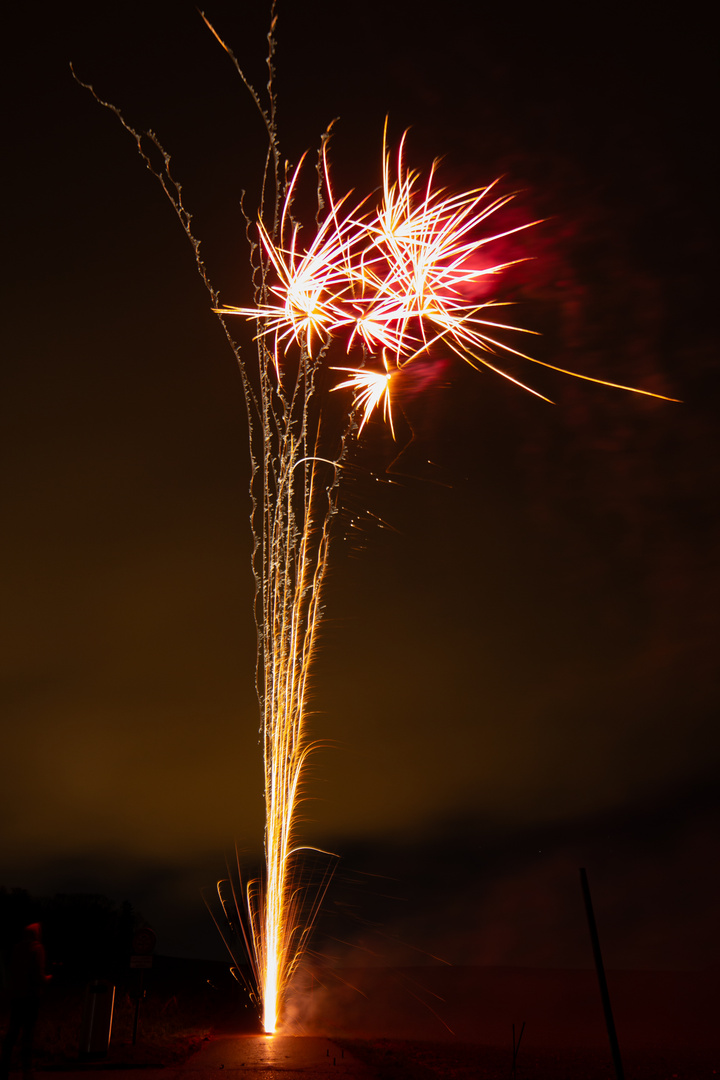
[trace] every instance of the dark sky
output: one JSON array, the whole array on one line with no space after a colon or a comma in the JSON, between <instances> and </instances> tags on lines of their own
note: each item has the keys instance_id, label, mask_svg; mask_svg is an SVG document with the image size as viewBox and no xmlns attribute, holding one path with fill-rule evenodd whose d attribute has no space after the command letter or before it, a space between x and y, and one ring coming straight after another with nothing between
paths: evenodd
<instances>
[{"instance_id":1,"label":"dark sky","mask_svg":"<svg viewBox=\"0 0 720 1080\"><path fill-rule=\"evenodd\" d=\"M433 364L405 400L396 445L372 425L347 483L344 518L361 521L333 550L324 634L314 682L312 733L325 745L310 769L306 837L341 854L338 891L391 935L459 962L589 964L576 868L587 865L610 966L697 967L720 961L714 920L718 888L718 374L711 294L710 34L690 7L678 21L520 4L490 13L452 0L423 15L416 4L371 2L343 15L324 2L279 5L277 61L281 146L292 162L339 116L332 152L339 188L371 189L378 184L384 116L395 139L410 125L409 157L418 168L441 156L444 183L473 187L503 175L503 190L519 192L506 221L546 220L500 250L504 257L531 256L498 286L518 323L543 332L533 355L550 363L681 398L682 405L653 401L524 366L512 370L555 400L551 406L458 361ZM139 127L151 127L170 151L212 273L228 304L251 300L240 193L255 198L263 153L262 128L243 87L191 4L23 5L6 36L3 341L3 605L0 882L46 893L80 890L130 897L154 924L162 951L190 955L218 949L199 899L236 840L252 862L261 848L263 804L254 667L246 431L240 379L171 209L117 121L71 80L68 63ZM263 82L265 5L217 2L205 9L259 87ZM378 955L399 958L387 938Z\"/></svg>"}]
</instances>

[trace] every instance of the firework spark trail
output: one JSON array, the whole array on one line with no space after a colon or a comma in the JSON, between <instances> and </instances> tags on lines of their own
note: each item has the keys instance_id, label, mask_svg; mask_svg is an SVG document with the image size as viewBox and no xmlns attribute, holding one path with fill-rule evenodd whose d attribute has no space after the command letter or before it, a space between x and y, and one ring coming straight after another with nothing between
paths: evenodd
<instances>
[{"instance_id":1,"label":"firework spark trail","mask_svg":"<svg viewBox=\"0 0 720 1080\"><path fill-rule=\"evenodd\" d=\"M490 187L454 196L433 189L434 168L423 191L418 190L419 175L405 171L401 143L395 182L391 178L390 156L383 145L383 186L380 204L374 210L366 200L350 208L349 197L335 198L324 144L322 158L324 193L329 210L307 248L301 249L292 210L302 164L293 172L280 211L276 236L260 217L254 250L261 287L255 307L217 307L218 315L242 315L255 321L259 363L259 388L249 413L259 415L259 442L252 451L259 465L253 488L259 537L255 570L258 589L259 692L263 714L266 820L264 882L249 889L248 908L266 1031L275 1031L284 991L299 961L308 933L297 875L296 830L304 764L312 747L306 736L307 682L315 647L331 522L335 511L344 450L354 430L359 435L378 406L392 429L391 383L398 372L439 342L453 349L491 349L484 332L494 324L476 317L487 306L464 300L460 290L503 267L471 268L470 257L489 242L475 230L506 198L484 205ZM349 375L330 389L355 391L343 434L331 452L323 452L321 374L329 367ZM362 353L362 367L328 364L330 348Z\"/></svg>"},{"instance_id":2,"label":"firework spark trail","mask_svg":"<svg viewBox=\"0 0 720 1080\"><path fill-rule=\"evenodd\" d=\"M484 317L501 305L496 301L476 302L483 280L501 273L508 261L482 267L475 256L484 247L529 225L483 235L477 230L513 196L494 196L495 184L452 195L435 186L437 163L424 180L404 165L405 135L399 144L394 171L385 132L381 159L382 187L377 206L368 198L352 205L350 193L337 199L331 181L325 132L318 165L317 230L307 248L300 245L300 226L293 216L293 202L301 176L302 162L283 186L275 118L273 8L268 53L268 108L248 82L231 50L202 15L250 92L267 128L268 148L255 230L248 218L255 305L251 308L222 306L210 280L178 185L170 173L170 158L154 134L134 131L115 107L89 91L120 120L169 199L194 250L196 263L239 365L247 408L251 473L250 488L257 641L256 685L261 709L266 811L264 879L247 885L244 916L232 881L218 883L218 894L225 916L234 902L262 1005L265 1031L275 1031L285 990L301 959L329 878L328 870L312 888L302 879L300 861L307 849L298 846L297 831L304 767L313 748L306 731L308 681L315 652L332 522L337 511L343 460L377 409L393 430L391 391L395 379L413 362L441 350L488 369L537 394L496 363L498 352L562 370L523 354L496 336L501 331L527 331ZM351 406L338 426L322 420L332 370L342 373L330 390L351 390ZM253 319L256 327L256 363L248 363L229 327L229 315ZM329 363L330 351L359 354L349 365ZM563 372L594 382L618 385L573 372Z\"/></svg>"},{"instance_id":3,"label":"firework spark trail","mask_svg":"<svg viewBox=\"0 0 720 1080\"><path fill-rule=\"evenodd\" d=\"M475 366L483 365L521 386L525 385L487 358L499 351L532 360L496 337L496 332L521 329L479 316L500 304L491 300L479 305L467 297L484 277L502 272L508 262L479 268L472 256L489 243L527 226L479 237L477 229L511 197L488 198L495 185L451 196L434 188L435 165L421 189L418 175L404 169L404 138L399 147L395 180L384 144L382 197L375 211L364 201L348 211L349 196L335 199L324 144L322 162L329 211L306 250L298 246L299 226L292 221L292 204L301 166L293 174L283 206L276 238L258 221L258 247L264 290L255 308L223 307L217 313L254 319L265 378L272 371L275 383L265 386L265 459L261 644L263 658L266 827L266 879L261 900L252 905L252 931L259 968L266 1031L274 1030L284 990L299 961L309 931L295 917L297 884L292 871L296 819L303 767L311 747L305 735L306 688L320 614L319 599L327 562L329 527L335 508L343 451L328 459L319 455L321 413L312 409L322 366L350 375L330 389L354 391L342 449L360 414L357 436L379 406L392 430L391 384L397 373L430 350L443 347ZM329 349L362 350L362 367L326 365ZM332 465L331 486L325 488L319 476ZM276 436L281 440L277 459L270 457ZM298 438L292 416L298 402ZM282 404L279 413L272 408L274 394ZM302 467L302 484L294 475Z\"/></svg>"}]
</instances>

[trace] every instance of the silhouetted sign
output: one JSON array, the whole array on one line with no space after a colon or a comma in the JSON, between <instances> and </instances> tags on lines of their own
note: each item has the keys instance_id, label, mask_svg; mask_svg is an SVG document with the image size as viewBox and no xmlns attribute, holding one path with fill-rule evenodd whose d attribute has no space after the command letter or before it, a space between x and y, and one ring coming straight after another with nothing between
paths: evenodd
<instances>
[{"instance_id":1,"label":"silhouetted sign","mask_svg":"<svg viewBox=\"0 0 720 1080\"><path fill-rule=\"evenodd\" d=\"M135 969L146 969L152 967L152 956L148 955L133 954L130 958L130 968Z\"/></svg>"},{"instance_id":2,"label":"silhouetted sign","mask_svg":"<svg viewBox=\"0 0 720 1080\"><path fill-rule=\"evenodd\" d=\"M132 942L132 954L139 957L142 956L150 957L154 950L156 945L156 936L153 930L148 927L139 930L134 934Z\"/></svg>"}]
</instances>

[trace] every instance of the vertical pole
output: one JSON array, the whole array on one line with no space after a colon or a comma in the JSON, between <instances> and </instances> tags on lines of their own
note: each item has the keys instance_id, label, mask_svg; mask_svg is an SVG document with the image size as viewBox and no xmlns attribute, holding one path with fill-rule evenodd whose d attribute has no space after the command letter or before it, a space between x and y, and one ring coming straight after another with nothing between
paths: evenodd
<instances>
[{"instance_id":1,"label":"vertical pole","mask_svg":"<svg viewBox=\"0 0 720 1080\"><path fill-rule=\"evenodd\" d=\"M525 1021L523 1021L519 1036L516 1044L515 1035L515 1023L512 1024L513 1055L512 1062L511 1080L516 1080L516 1063L520 1044L524 1031L525 1025Z\"/></svg>"},{"instance_id":2,"label":"vertical pole","mask_svg":"<svg viewBox=\"0 0 720 1080\"><path fill-rule=\"evenodd\" d=\"M136 1045L137 1040L138 1024L140 1001L143 995L143 977L144 973L142 969L140 970L139 985L137 993L135 1008L133 1028L132 1045Z\"/></svg>"},{"instance_id":3,"label":"vertical pole","mask_svg":"<svg viewBox=\"0 0 720 1080\"><path fill-rule=\"evenodd\" d=\"M613 1062L617 1080L625 1080L623 1067L614 1022L596 925L586 870L581 867L580 872L581 884L589 928L596 970L603 1007Z\"/></svg>"}]
</instances>

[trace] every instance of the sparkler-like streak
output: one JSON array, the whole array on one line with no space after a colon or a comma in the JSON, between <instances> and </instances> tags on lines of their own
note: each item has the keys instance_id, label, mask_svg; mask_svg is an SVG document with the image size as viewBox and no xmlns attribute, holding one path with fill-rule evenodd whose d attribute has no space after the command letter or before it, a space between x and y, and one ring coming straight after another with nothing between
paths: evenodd
<instances>
[{"instance_id":1,"label":"sparkler-like streak","mask_svg":"<svg viewBox=\"0 0 720 1080\"><path fill-rule=\"evenodd\" d=\"M155 136L135 133L113 105L108 105L134 137L142 156L167 193L193 246L197 264L240 366L248 413L251 474L250 486L258 648L256 681L262 716L266 812L264 881L250 882L244 901L248 926L242 930L262 1005L264 1030L275 1031L284 993L301 958L328 879L326 875L312 893L301 881L297 826L304 767L313 748L307 734L308 681L316 646L331 531L346 452L378 409L393 432L392 385L404 369L429 353L452 353L474 366L483 366L539 396L543 396L499 366L498 355L502 353L563 371L520 352L501 338L507 332L533 333L492 318L498 301L475 302L484 278L500 274L510 262L479 266L478 251L526 226L486 233L486 221L513 197L495 194L497 184L453 194L436 185L436 163L425 180L405 166L405 136L393 160L384 135L381 161L382 185L378 202L336 196L331 181L325 133L319 158L318 225L309 245L303 246L292 208L303 164L302 160L287 183L281 182L273 87L274 17L269 38L267 110L229 49L205 19L250 91L267 127L268 147L260 207L254 230L249 221L255 300L253 307L222 306L208 276L179 188L170 174L170 160ZM256 323L256 362L247 364L226 320L241 315ZM328 391L352 390L352 403L339 429L322 417ZM243 908L229 881L220 883L219 898L231 923L228 907ZM564 373L606 385L616 385L572 371Z\"/></svg>"}]
</instances>

